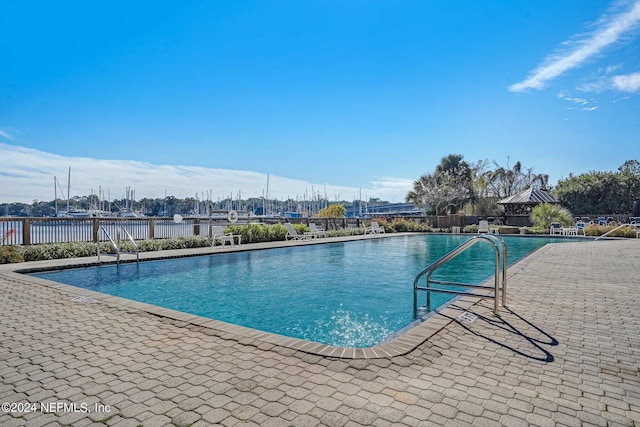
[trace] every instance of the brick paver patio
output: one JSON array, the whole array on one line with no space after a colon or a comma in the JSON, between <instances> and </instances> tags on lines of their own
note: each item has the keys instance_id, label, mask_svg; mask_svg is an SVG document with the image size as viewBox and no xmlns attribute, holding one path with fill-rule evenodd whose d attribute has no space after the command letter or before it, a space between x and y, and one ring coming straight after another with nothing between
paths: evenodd
<instances>
[{"instance_id":1,"label":"brick paver patio","mask_svg":"<svg viewBox=\"0 0 640 427\"><path fill-rule=\"evenodd\" d=\"M485 300L467 310L479 316L475 322L449 321L463 310L455 308L433 320L443 328L406 355L372 359L345 359L313 355L251 336L190 323L187 317L169 318L108 298L78 298L78 293L66 286L50 287L10 272L5 265L0 272L0 402L7 402L0 413L0 426L173 426L334 426L501 425L640 426L640 241L633 239L622 241L597 241L548 245L509 269L509 303L496 318L491 311L493 301Z\"/></svg>"}]
</instances>

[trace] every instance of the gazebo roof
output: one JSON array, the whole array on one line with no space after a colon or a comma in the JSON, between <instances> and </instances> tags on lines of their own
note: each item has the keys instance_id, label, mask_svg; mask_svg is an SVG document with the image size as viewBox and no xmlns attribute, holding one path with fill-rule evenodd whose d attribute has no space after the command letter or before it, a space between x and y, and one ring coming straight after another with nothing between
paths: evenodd
<instances>
[{"instance_id":1,"label":"gazebo roof","mask_svg":"<svg viewBox=\"0 0 640 427\"><path fill-rule=\"evenodd\" d=\"M537 189L529 188L515 195L508 197L497 202L498 204L507 205L536 205L542 203L558 203L555 197L545 191Z\"/></svg>"}]
</instances>

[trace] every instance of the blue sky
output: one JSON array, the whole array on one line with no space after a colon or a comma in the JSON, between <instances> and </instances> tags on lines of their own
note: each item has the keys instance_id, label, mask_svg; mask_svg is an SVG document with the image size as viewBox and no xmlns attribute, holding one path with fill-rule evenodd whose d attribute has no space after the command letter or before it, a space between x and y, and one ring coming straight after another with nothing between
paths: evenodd
<instances>
[{"instance_id":1,"label":"blue sky","mask_svg":"<svg viewBox=\"0 0 640 427\"><path fill-rule=\"evenodd\" d=\"M101 188L120 198L126 185L136 188L136 197L163 197L166 191L181 198L210 190L214 199L241 192L242 197L261 196L269 173L271 197L300 197L317 190L345 200L368 196L401 202L419 175L432 172L443 156L461 153L467 161L494 160L503 165L519 160L539 173L549 174L553 185L561 178L593 170L616 170L626 159L638 159L640 134L640 0L616 2L588 0L540 1L339 1L49 2L10 2L3 5L0 17L0 159L0 202L53 199L53 175L66 182L67 167L72 167L72 195L84 195Z\"/></svg>"}]
</instances>

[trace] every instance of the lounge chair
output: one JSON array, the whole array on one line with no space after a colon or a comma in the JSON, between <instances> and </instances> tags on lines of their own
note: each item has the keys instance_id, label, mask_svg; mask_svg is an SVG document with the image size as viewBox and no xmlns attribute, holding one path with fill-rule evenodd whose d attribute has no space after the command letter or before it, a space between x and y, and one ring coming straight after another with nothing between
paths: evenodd
<instances>
[{"instance_id":1,"label":"lounge chair","mask_svg":"<svg viewBox=\"0 0 640 427\"><path fill-rule=\"evenodd\" d=\"M319 226L314 223L310 223L309 226L311 230L310 234L312 238L315 238L326 237L326 232L323 226Z\"/></svg>"},{"instance_id":2,"label":"lounge chair","mask_svg":"<svg viewBox=\"0 0 640 427\"><path fill-rule=\"evenodd\" d=\"M555 222L550 224L550 235L560 234L561 235L565 233L563 228L560 223L557 223Z\"/></svg>"},{"instance_id":3,"label":"lounge chair","mask_svg":"<svg viewBox=\"0 0 640 427\"><path fill-rule=\"evenodd\" d=\"M386 232L384 227L379 225L377 222L373 221L372 223L371 221L371 226L376 234L385 234L385 232Z\"/></svg>"},{"instance_id":4,"label":"lounge chair","mask_svg":"<svg viewBox=\"0 0 640 427\"><path fill-rule=\"evenodd\" d=\"M363 223L363 225L365 229L364 234L385 234L385 230L384 227L379 225L376 221L372 221L368 227Z\"/></svg>"},{"instance_id":5,"label":"lounge chair","mask_svg":"<svg viewBox=\"0 0 640 427\"><path fill-rule=\"evenodd\" d=\"M374 232L372 227L371 226L367 226L363 221L362 225L364 229L364 234L373 234Z\"/></svg>"},{"instance_id":6,"label":"lounge chair","mask_svg":"<svg viewBox=\"0 0 640 427\"><path fill-rule=\"evenodd\" d=\"M297 232L291 223L284 223L285 228L286 226L287 232L285 236L285 240L307 240L311 237L311 233L307 233L301 234L297 233Z\"/></svg>"},{"instance_id":7,"label":"lounge chair","mask_svg":"<svg viewBox=\"0 0 640 427\"><path fill-rule=\"evenodd\" d=\"M586 237L585 230L585 223L581 221L580 221L576 223L576 235L579 235L581 232L582 234L582 235Z\"/></svg>"},{"instance_id":8,"label":"lounge chair","mask_svg":"<svg viewBox=\"0 0 640 427\"><path fill-rule=\"evenodd\" d=\"M212 246L215 246L218 241L224 246L227 242L231 245L235 245L236 239L238 244L241 244L241 235L235 235L231 233L224 233L225 227L223 226L212 226Z\"/></svg>"},{"instance_id":9,"label":"lounge chair","mask_svg":"<svg viewBox=\"0 0 640 427\"><path fill-rule=\"evenodd\" d=\"M489 224L487 220L480 220L479 222L478 229L478 233L488 233L490 232L489 228Z\"/></svg>"}]
</instances>

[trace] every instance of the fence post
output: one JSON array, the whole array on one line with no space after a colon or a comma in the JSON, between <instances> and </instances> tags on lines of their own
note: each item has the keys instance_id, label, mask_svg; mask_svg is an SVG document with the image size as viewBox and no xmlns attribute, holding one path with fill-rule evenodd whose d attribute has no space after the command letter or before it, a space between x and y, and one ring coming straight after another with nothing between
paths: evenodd
<instances>
[{"instance_id":1,"label":"fence post","mask_svg":"<svg viewBox=\"0 0 640 427\"><path fill-rule=\"evenodd\" d=\"M99 239L99 222L98 218L93 218L93 231L92 229L93 241L94 243L98 243L99 242L98 237Z\"/></svg>"},{"instance_id":2,"label":"fence post","mask_svg":"<svg viewBox=\"0 0 640 427\"><path fill-rule=\"evenodd\" d=\"M193 235L197 237L200 233L200 219L195 217L193 227L194 227L193 231Z\"/></svg>"},{"instance_id":3,"label":"fence post","mask_svg":"<svg viewBox=\"0 0 640 427\"><path fill-rule=\"evenodd\" d=\"M23 228L22 226L23 234L22 238L23 244L24 245L29 245L31 244L30 237L31 233L30 230L30 226L31 224L30 219L24 219L23 222Z\"/></svg>"},{"instance_id":4,"label":"fence post","mask_svg":"<svg viewBox=\"0 0 640 427\"><path fill-rule=\"evenodd\" d=\"M155 237L155 219L151 218L149 220L149 237L150 239L154 239Z\"/></svg>"}]
</instances>

